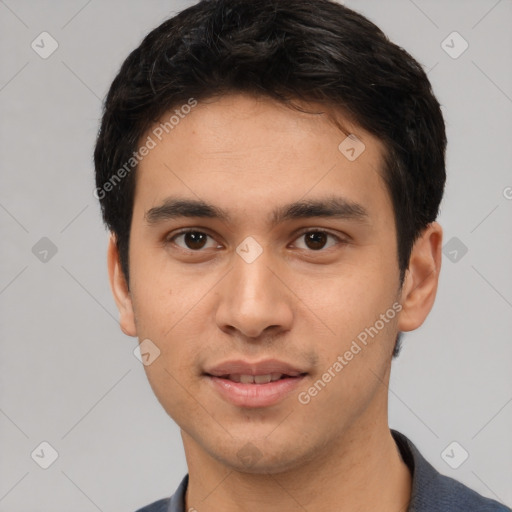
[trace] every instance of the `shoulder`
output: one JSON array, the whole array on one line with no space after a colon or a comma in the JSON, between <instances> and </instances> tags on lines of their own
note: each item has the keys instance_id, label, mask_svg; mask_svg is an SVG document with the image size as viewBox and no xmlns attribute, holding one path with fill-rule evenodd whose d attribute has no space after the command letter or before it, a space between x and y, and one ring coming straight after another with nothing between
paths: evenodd
<instances>
[{"instance_id":1,"label":"shoulder","mask_svg":"<svg viewBox=\"0 0 512 512\"><path fill-rule=\"evenodd\" d=\"M485 497L458 481L439 472L426 460L415 445L404 435L396 431L391 431L403 459L410 469L413 478L411 499L408 512L512 512L510 508L492 499Z\"/></svg>"},{"instance_id":2,"label":"shoulder","mask_svg":"<svg viewBox=\"0 0 512 512\"><path fill-rule=\"evenodd\" d=\"M483 496L461 483L450 477L439 474L432 480L431 484L426 486L426 489L431 491L431 504L436 507L435 510L457 512L510 512L511 509L500 503L492 499Z\"/></svg>"},{"instance_id":3,"label":"shoulder","mask_svg":"<svg viewBox=\"0 0 512 512\"><path fill-rule=\"evenodd\" d=\"M137 512L184 512L185 495L188 484L188 474L186 474L173 495L167 498L161 499L135 511Z\"/></svg>"},{"instance_id":4,"label":"shoulder","mask_svg":"<svg viewBox=\"0 0 512 512\"><path fill-rule=\"evenodd\" d=\"M169 507L170 498L166 498L153 502L153 503L146 506L137 510L136 512L167 512Z\"/></svg>"}]
</instances>

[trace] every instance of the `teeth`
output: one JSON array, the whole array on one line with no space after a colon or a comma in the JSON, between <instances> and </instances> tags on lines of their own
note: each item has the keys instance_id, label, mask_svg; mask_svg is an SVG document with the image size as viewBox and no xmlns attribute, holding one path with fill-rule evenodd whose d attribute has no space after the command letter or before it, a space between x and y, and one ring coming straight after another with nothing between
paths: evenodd
<instances>
[{"instance_id":1,"label":"teeth","mask_svg":"<svg viewBox=\"0 0 512 512\"><path fill-rule=\"evenodd\" d=\"M227 377L232 381L247 384L264 384L276 381L280 379L284 375L280 373L270 373L272 374L260 375L256 376L250 375L231 374Z\"/></svg>"},{"instance_id":2,"label":"teeth","mask_svg":"<svg viewBox=\"0 0 512 512\"><path fill-rule=\"evenodd\" d=\"M266 374L268 375L262 375L254 376L254 380L256 384L262 384L269 383L271 380L271 374Z\"/></svg>"}]
</instances>

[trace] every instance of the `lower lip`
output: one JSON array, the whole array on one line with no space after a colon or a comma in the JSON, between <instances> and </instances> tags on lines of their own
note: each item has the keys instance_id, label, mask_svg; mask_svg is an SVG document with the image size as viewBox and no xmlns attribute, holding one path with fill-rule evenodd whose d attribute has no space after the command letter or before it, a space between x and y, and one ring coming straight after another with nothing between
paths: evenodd
<instances>
[{"instance_id":1,"label":"lower lip","mask_svg":"<svg viewBox=\"0 0 512 512\"><path fill-rule=\"evenodd\" d=\"M214 387L221 395L225 399L236 406L249 408L266 407L278 403L299 386L305 376L284 378L277 381L273 381L263 384L250 384L235 382L228 379L211 376L207 376Z\"/></svg>"}]
</instances>

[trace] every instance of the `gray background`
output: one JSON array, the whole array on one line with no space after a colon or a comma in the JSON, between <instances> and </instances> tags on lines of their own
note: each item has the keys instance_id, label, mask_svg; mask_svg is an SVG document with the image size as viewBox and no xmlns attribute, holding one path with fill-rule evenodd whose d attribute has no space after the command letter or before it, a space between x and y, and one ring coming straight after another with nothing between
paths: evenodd
<instances>
[{"instance_id":1,"label":"gray background","mask_svg":"<svg viewBox=\"0 0 512 512\"><path fill-rule=\"evenodd\" d=\"M0 511L131 511L158 498L170 495L187 470L178 429L152 394L140 362L132 355L137 341L122 335L107 280L106 263L107 238L93 194L92 151L104 96L121 63L147 32L191 2L164 1L76 0L64 2L0 0L1 65L0 69L1 135L0 231L1 235L0 304L1 354L0 363ZM390 425L407 434L436 468L484 494L512 505L512 334L512 143L512 4L510 0L449 1L346 1L379 25L392 39L413 54L428 72L446 117L448 136L448 183L439 220L445 229L445 253L437 301L425 325L404 337L404 350L394 364L390 389ZM30 46L43 30L50 33L60 47L44 60ZM455 440L470 456L457 470L450 467L440 454ZM457 59L447 54L440 43L456 30L470 45ZM43 440L51 444L60 456L47 470L38 466L50 451L30 457ZM446 40L453 54L463 48L461 39ZM461 448L455 447L450 460L461 460Z\"/></svg>"}]
</instances>

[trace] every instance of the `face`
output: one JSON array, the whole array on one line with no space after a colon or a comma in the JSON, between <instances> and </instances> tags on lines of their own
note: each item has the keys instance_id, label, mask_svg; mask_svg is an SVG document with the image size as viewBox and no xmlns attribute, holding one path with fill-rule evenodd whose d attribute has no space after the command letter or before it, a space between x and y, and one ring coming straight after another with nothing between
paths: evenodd
<instances>
[{"instance_id":1,"label":"face","mask_svg":"<svg viewBox=\"0 0 512 512\"><path fill-rule=\"evenodd\" d=\"M113 243L111 247L110 273L124 332L145 341L151 363L144 367L153 390L165 410L181 428L187 445L229 467L244 471L273 473L296 467L338 445L340 441L388 420L386 386L397 331L411 326L400 325L404 296L400 289L393 208L381 174L384 149L378 139L344 120L343 124L360 139L357 143L347 138L324 114L306 114L271 101L239 94L197 105L159 142L138 165L129 253L130 291L124 288ZM405 291L414 289L408 276Z\"/></svg>"}]
</instances>

